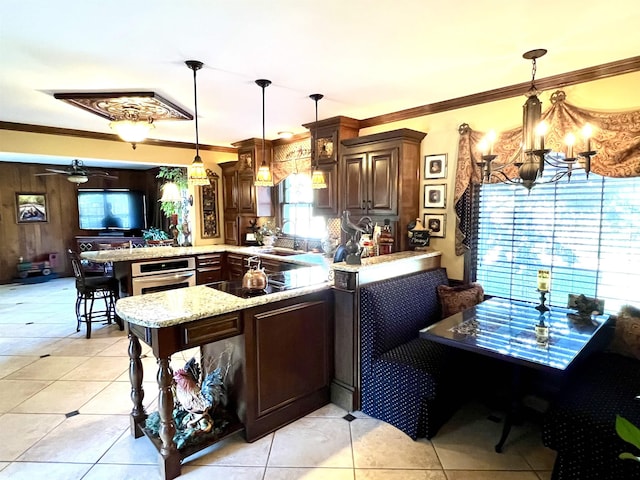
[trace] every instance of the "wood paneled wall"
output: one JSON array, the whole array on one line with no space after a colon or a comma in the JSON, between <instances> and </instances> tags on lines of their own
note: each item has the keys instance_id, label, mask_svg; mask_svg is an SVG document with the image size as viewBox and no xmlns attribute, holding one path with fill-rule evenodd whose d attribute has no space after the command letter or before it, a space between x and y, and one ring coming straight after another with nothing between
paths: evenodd
<instances>
[{"instance_id":1,"label":"wood paneled wall","mask_svg":"<svg viewBox=\"0 0 640 480\"><path fill-rule=\"evenodd\" d=\"M23 257L25 261L43 260L49 252L58 252L58 266L53 270L63 277L72 275L66 252L67 248L75 248L75 237L79 235L96 235L96 231L80 230L78 222L77 195L77 186L66 179L64 175L35 176L35 174L45 172L47 167L62 168L50 165L0 162L0 283L10 283L14 278L19 257ZM152 222L153 208L157 202L156 177L157 169L143 170L109 169L109 173L116 175L118 179L92 178L80 188L126 188L143 191L147 194L148 222ZM48 218L47 223L17 224L16 193L45 193L47 202Z\"/></svg>"}]
</instances>

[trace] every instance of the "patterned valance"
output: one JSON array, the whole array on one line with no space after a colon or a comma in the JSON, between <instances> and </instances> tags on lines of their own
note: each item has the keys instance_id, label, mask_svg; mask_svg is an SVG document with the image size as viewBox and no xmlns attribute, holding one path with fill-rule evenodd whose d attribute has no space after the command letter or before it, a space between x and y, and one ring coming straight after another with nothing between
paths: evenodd
<instances>
[{"instance_id":1,"label":"patterned valance","mask_svg":"<svg viewBox=\"0 0 640 480\"><path fill-rule=\"evenodd\" d=\"M287 144L274 147L274 155L272 165L272 173L274 184L277 184L293 173L302 173L311 174L311 146L310 141L307 137L307 139Z\"/></svg>"},{"instance_id":2,"label":"patterned valance","mask_svg":"<svg viewBox=\"0 0 640 480\"><path fill-rule=\"evenodd\" d=\"M564 135L569 131L578 132L587 122L593 126L593 134L590 147L598 152L591 160L591 171L598 175L612 177L631 177L640 176L640 110L621 112L605 112L589 110L571 105L565 101L566 97L564 91L557 91L551 97L551 107L541 115L549 127L545 140L545 147L561 153L564 149ZM463 199L470 200L470 195L465 195L472 183L477 184L481 183L481 169L477 164L482 161L478 145L486 133L473 130L468 124L462 124L459 129L459 140L455 184L454 200L457 212L466 212L470 210L457 205ZM522 155L522 126L498 134L493 147L493 153L499 156L493 161L496 166L507 165L503 171L508 176L513 177L517 176L517 168L511 164ZM472 219L459 216L456 229L456 254L461 255L469 248L464 244L465 234ZM574 151L585 151L587 146L579 143L583 139L577 139Z\"/></svg>"}]
</instances>

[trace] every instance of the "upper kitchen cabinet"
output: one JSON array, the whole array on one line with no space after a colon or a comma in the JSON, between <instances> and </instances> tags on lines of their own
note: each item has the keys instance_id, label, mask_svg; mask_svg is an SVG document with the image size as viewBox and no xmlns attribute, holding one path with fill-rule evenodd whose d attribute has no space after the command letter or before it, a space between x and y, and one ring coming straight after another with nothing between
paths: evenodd
<instances>
[{"instance_id":1,"label":"upper kitchen cabinet","mask_svg":"<svg viewBox=\"0 0 640 480\"><path fill-rule=\"evenodd\" d=\"M343 140L338 168L340 172L340 211L348 210L353 218L358 218L366 215L372 217L373 221L382 224L383 218L389 218L395 225L395 250L406 250L408 246L407 237L404 233L407 225L418 217L420 206L420 144L426 133L408 129L401 129L392 131Z\"/></svg>"},{"instance_id":2,"label":"upper kitchen cabinet","mask_svg":"<svg viewBox=\"0 0 640 480\"><path fill-rule=\"evenodd\" d=\"M312 166L318 165L318 169L323 172L328 188L314 190L314 215L335 217L340 214L339 204L338 165L342 140L357 137L359 130L359 121L349 117L339 116L302 125L310 130L311 144L316 144L317 159L312 159Z\"/></svg>"},{"instance_id":3,"label":"upper kitchen cabinet","mask_svg":"<svg viewBox=\"0 0 640 480\"><path fill-rule=\"evenodd\" d=\"M242 215L256 217L269 216L273 216L274 212L271 187L255 187L254 184L256 174L258 169L262 163L263 159L262 139L256 138L253 138L233 143L233 146L238 147L238 158L237 167L238 213ZM267 165L271 166L272 148L272 141L266 140L264 150L264 158Z\"/></svg>"}]
</instances>

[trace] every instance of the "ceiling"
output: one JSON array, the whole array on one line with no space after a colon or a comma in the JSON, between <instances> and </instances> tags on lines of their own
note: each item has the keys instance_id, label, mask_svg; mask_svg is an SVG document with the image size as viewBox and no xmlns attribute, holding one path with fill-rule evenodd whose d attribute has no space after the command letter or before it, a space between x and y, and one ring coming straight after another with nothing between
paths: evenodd
<instances>
[{"instance_id":1,"label":"ceiling","mask_svg":"<svg viewBox=\"0 0 640 480\"><path fill-rule=\"evenodd\" d=\"M635 0L565 0L472 1L400 0L389 1L353 0L234 0L85 1L2 0L0 10L0 121L111 133L107 120L52 97L54 92L115 91L119 90L152 91L193 113L193 72L183 63L192 58L205 63L197 75L200 143L229 147L235 141L262 136L262 92L254 80L265 77L274 83L265 90L266 137L274 139L280 131L305 132L303 124L314 120L314 105L308 94L321 93L325 95L318 105L320 119L341 115L362 119L528 81L531 77L531 63L521 55L534 48L545 48L550 52L538 61L537 79L639 55L640 38L640 11ZM193 121L159 121L149 137L164 140L194 142L196 129Z\"/></svg>"}]
</instances>

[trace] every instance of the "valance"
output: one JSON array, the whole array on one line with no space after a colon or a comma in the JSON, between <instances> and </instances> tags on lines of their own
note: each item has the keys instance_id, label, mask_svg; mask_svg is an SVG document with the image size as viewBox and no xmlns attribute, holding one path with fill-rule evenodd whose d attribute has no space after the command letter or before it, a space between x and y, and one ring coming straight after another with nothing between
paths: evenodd
<instances>
[{"instance_id":1,"label":"valance","mask_svg":"<svg viewBox=\"0 0 640 480\"><path fill-rule=\"evenodd\" d=\"M299 141L275 147L272 165L272 175L274 184L277 184L285 179L289 175L294 173L311 174L311 156L310 139Z\"/></svg>"},{"instance_id":2,"label":"valance","mask_svg":"<svg viewBox=\"0 0 640 480\"><path fill-rule=\"evenodd\" d=\"M545 139L545 147L558 152L564 151L564 135L569 131L578 132L581 127L588 123L594 127L590 147L598 152L591 160L591 171L598 175L612 177L631 177L640 176L640 110L621 112L604 112L580 108L566 102L566 94L562 91L556 91L551 97L551 107L541 115L549 127ZM457 213L456 238L456 255L462 255L468 248L465 241L471 220L462 212L470 212L469 208L458 204L462 201L469 201L470 196L465 194L470 188L471 184L481 184L481 169L477 164L482 160L478 145L486 133L473 130L468 124L462 124L459 128L459 139L454 198ZM508 177L517 176L517 168L511 164L522 155L522 126L499 133L495 141L493 151L498 157L494 161L494 165L507 165L503 171ZM575 151L584 151L586 147L577 142Z\"/></svg>"}]
</instances>

